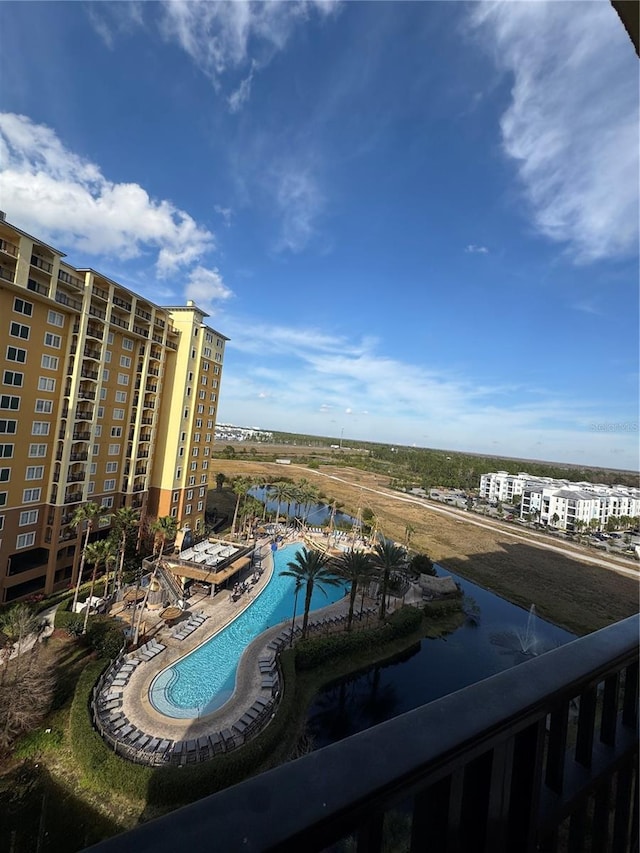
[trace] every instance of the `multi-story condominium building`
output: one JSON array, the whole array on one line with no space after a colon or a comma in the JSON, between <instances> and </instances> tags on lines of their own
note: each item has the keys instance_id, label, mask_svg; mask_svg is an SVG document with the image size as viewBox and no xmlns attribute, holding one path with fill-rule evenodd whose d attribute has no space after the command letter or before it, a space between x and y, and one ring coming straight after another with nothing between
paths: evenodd
<instances>
[{"instance_id":1,"label":"multi-story condominium building","mask_svg":"<svg viewBox=\"0 0 640 853\"><path fill-rule=\"evenodd\" d=\"M205 325L207 314L191 302L179 307L161 307L91 269L76 269L64 261L64 254L6 222L0 215L0 602L15 600L37 592L49 593L74 582L79 562L79 532L69 525L75 508L90 500L105 508L94 535L106 535L112 520L109 510L127 506L139 509L143 518L170 515L196 533L204 528L206 497L210 476L209 455L214 436L226 337Z\"/></svg>"},{"instance_id":2,"label":"multi-story condominium building","mask_svg":"<svg viewBox=\"0 0 640 853\"><path fill-rule=\"evenodd\" d=\"M589 526L594 519L599 527L605 527L609 520L623 517L634 518L640 516L640 490L620 485L610 486L585 482L575 482L544 477L535 477L524 472L510 476L506 471L482 475L480 483L480 496L492 501L511 501L517 495L521 495L520 516L534 515L543 523L549 523L561 529L574 530L582 526Z\"/></svg>"}]
</instances>

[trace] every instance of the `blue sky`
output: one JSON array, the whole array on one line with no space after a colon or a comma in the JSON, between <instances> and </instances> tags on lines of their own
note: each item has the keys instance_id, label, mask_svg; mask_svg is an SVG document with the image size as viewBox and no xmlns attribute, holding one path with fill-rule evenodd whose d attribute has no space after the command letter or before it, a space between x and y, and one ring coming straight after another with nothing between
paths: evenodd
<instances>
[{"instance_id":1,"label":"blue sky","mask_svg":"<svg viewBox=\"0 0 640 853\"><path fill-rule=\"evenodd\" d=\"M218 420L273 429L624 468L638 469L638 64L632 45L607 0L544 3L504 2L55 3L0 3L0 205L10 221L67 252L71 264L92 266L164 305L192 298L210 313L210 324L229 337Z\"/></svg>"}]
</instances>

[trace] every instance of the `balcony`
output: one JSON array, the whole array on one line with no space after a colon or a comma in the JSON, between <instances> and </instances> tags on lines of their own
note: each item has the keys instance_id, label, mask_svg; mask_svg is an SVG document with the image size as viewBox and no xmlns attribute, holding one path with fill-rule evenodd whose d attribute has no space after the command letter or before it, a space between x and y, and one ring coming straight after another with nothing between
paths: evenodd
<instances>
[{"instance_id":1,"label":"balcony","mask_svg":"<svg viewBox=\"0 0 640 853\"><path fill-rule=\"evenodd\" d=\"M70 504L77 503L82 501L82 492L77 492L66 495L64 501L65 504Z\"/></svg>"},{"instance_id":2,"label":"balcony","mask_svg":"<svg viewBox=\"0 0 640 853\"><path fill-rule=\"evenodd\" d=\"M92 420L93 416L93 412L89 410L76 410L75 415L75 420L80 420L87 421Z\"/></svg>"},{"instance_id":3,"label":"balcony","mask_svg":"<svg viewBox=\"0 0 640 853\"><path fill-rule=\"evenodd\" d=\"M148 374L152 376L159 377L160 373L160 370L156 368L151 368L151 366L148 370Z\"/></svg>"},{"instance_id":4,"label":"balcony","mask_svg":"<svg viewBox=\"0 0 640 853\"><path fill-rule=\"evenodd\" d=\"M159 350L152 348L150 351L150 358L156 360L161 360L162 358L162 354L161 350ZM154 338L155 340L155 335Z\"/></svg>"},{"instance_id":5,"label":"balcony","mask_svg":"<svg viewBox=\"0 0 640 853\"><path fill-rule=\"evenodd\" d=\"M78 399L96 400L96 391L87 389L81 387L78 392Z\"/></svg>"},{"instance_id":6,"label":"balcony","mask_svg":"<svg viewBox=\"0 0 640 853\"><path fill-rule=\"evenodd\" d=\"M139 307L136 307L135 312L135 316L145 321L150 322L152 318L150 313L144 310Z\"/></svg>"},{"instance_id":7,"label":"balcony","mask_svg":"<svg viewBox=\"0 0 640 853\"><path fill-rule=\"evenodd\" d=\"M41 257L35 254L32 254L30 261L31 266L33 266L51 275L53 268L53 264L45 260Z\"/></svg>"},{"instance_id":8,"label":"balcony","mask_svg":"<svg viewBox=\"0 0 640 853\"><path fill-rule=\"evenodd\" d=\"M13 257L18 257L18 246L4 239L0 239L0 251Z\"/></svg>"},{"instance_id":9,"label":"balcony","mask_svg":"<svg viewBox=\"0 0 640 853\"><path fill-rule=\"evenodd\" d=\"M136 324L133 324L132 331L144 337L148 337L150 335L149 334L148 330Z\"/></svg>"},{"instance_id":10,"label":"balcony","mask_svg":"<svg viewBox=\"0 0 640 853\"><path fill-rule=\"evenodd\" d=\"M81 279L68 273L63 270L59 270L58 275L58 280L64 283L81 290L84 289L84 281Z\"/></svg>"},{"instance_id":11,"label":"balcony","mask_svg":"<svg viewBox=\"0 0 640 853\"><path fill-rule=\"evenodd\" d=\"M137 460L138 459L145 459L149 458L150 455L148 451L138 451L136 455ZM146 473L146 469L145 471L141 471L140 473ZM137 470L136 473L138 473Z\"/></svg>"},{"instance_id":12,"label":"balcony","mask_svg":"<svg viewBox=\"0 0 640 853\"><path fill-rule=\"evenodd\" d=\"M187 844L193 850L215 849L317 853L328 848L373 853L386 849L448 853L515 853L584 850L586 836L590 852L638 850L637 796L638 710L638 617L632 617L341 741L242 782L95 846L96 853L171 853ZM386 833L385 817L400 817L392 840Z\"/></svg>"},{"instance_id":13,"label":"balcony","mask_svg":"<svg viewBox=\"0 0 640 853\"><path fill-rule=\"evenodd\" d=\"M91 370L87 367L81 367L81 377L97 381L99 377L99 371Z\"/></svg>"},{"instance_id":14,"label":"balcony","mask_svg":"<svg viewBox=\"0 0 640 853\"><path fill-rule=\"evenodd\" d=\"M116 306L130 313L132 307L131 303L126 301L119 297L113 295L112 301L114 306Z\"/></svg>"},{"instance_id":15,"label":"balcony","mask_svg":"<svg viewBox=\"0 0 640 853\"><path fill-rule=\"evenodd\" d=\"M166 324L164 320L158 317L156 317L153 324L161 329L164 329Z\"/></svg>"},{"instance_id":16,"label":"balcony","mask_svg":"<svg viewBox=\"0 0 640 853\"><path fill-rule=\"evenodd\" d=\"M158 389L158 388L157 384L147 383L145 388L146 392L152 393L156 393Z\"/></svg>"},{"instance_id":17,"label":"balcony","mask_svg":"<svg viewBox=\"0 0 640 853\"><path fill-rule=\"evenodd\" d=\"M106 312L101 308L95 307L97 306L90 305L88 311L89 315L97 318L102 320L106 320Z\"/></svg>"},{"instance_id":18,"label":"balcony","mask_svg":"<svg viewBox=\"0 0 640 853\"><path fill-rule=\"evenodd\" d=\"M50 287L46 285L40 283L33 279L29 278L28 280L27 287L28 290L38 293L42 295L48 296L50 291Z\"/></svg>"},{"instance_id":19,"label":"balcony","mask_svg":"<svg viewBox=\"0 0 640 853\"><path fill-rule=\"evenodd\" d=\"M123 328L127 330L130 328L128 323L112 313L110 320L111 323L119 327Z\"/></svg>"},{"instance_id":20,"label":"balcony","mask_svg":"<svg viewBox=\"0 0 640 853\"><path fill-rule=\"evenodd\" d=\"M103 289L94 284L92 288L93 294L106 301L108 301L109 297L109 293Z\"/></svg>"},{"instance_id":21,"label":"balcony","mask_svg":"<svg viewBox=\"0 0 640 853\"><path fill-rule=\"evenodd\" d=\"M13 283L15 278L15 270L6 267L0 266L0 279L2 279Z\"/></svg>"},{"instance_id":22,"label":"balcony","mask_svg":"<svg viewBox=\"0 0 640 853\"><path fill-rule=\"evenodd\" d=\"M64 293L60 291L56 291L55 297L55 301L61 304L76 310L81 311L82 309L82 303L68 296Z\"/></svg>"},{"instance_id":23,"label":"balcony","mask_svg":"<svg viewBox=\"0 0 640 853\"><path fill-rule=\"evenodd\" d=\"M95 326L89 325L86 332L87 336L93 338L97 339L101 341L103 340L104 333L103 329Z\"/></svg>"},{"instance_id":24,"label":"balcony","mask_svg":"<svg viewBox=\"0 0 640 853\"><path fill-rule=\"evenodd\" d=\"M100 360L101 356L101 351L98 349L94 349L88 346L85 346L83 353L85 358L89 358L95 360Z\"/></svg>"},{"instance_id":25,"label":"balcony","mask_svg":"<svg viewBox=\"0 0 640 853\"><path fill-rule=\"evenodd\" d=\"M141 424L146 425L152 425L153 423L153 418L145 417L144 417L140 419Z\"/></svg>"},{"instance_id":26,"label":"balcony","mask_svg":"<svg viewBox=\"0 0 640 853\"><path fill-rule=\"evenodd\" d=\"M163 338L161 335L153 334L152 336L152 340L158 344L162 344L163 342Z\"/></svg>"},{"instance_id":27,"label":"balcony","mask_svg":"<svg viewBox=\"0 0 640 853\"><path fill-rule=\"evenodd\" d=\"M177 343L168 340L166 343L167 347L175 351L177 351L178 347Z\"/></svg>"},{"instance_id":28,"label":"balcony","mask_svg":"<svg viewBox=\"0 0 640 853\"><path fill-rule=\"evenodd\" d=\"M89 441L91 437L91 433L88 431L75 431L72 435L72 441ZM61 438L64 438L64 435L61 435Z\"/></svg>"},{"instance_id":29,"label":"balcony","mask_svg":"<svg viewBox=\"0 0 640 853\"><path fill-rule=\"evenodd\" d=\"M69 474L67 477L67 482L72 483L83 482L86 478L86 472L79 472L77 473Z\"/></svg>"}]
</instances>

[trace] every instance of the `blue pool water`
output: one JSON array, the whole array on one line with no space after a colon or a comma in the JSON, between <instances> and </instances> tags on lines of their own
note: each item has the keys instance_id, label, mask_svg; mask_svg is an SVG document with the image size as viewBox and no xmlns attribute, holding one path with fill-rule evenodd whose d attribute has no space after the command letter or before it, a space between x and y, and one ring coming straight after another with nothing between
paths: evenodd
<instances>
[{"instance_id":1,"label":"blue pool water","mask_svg":"<svg viewBox=\"0 0 640 853\"><path fill-rule=\"evenodd\" d=\"M290 621L293 614L295 579L279 575L293 558L300 545L289 545L273 553L274 571L271 579L251 605L231 623L191 653L164 670L154 680L150 688L150 701L157 710L170 717L192 719L216 711L230 698L234 690L238 662L246 646L266 629L282 622ZM340 599L345 593L344 586L325 588L326 596L320 589L314 589L310 610L316 610ZM298 595L297 615L302 615L304 606L304 589ZM239 601L241 607L244 597Z\"/></svg>"}]
</instances>

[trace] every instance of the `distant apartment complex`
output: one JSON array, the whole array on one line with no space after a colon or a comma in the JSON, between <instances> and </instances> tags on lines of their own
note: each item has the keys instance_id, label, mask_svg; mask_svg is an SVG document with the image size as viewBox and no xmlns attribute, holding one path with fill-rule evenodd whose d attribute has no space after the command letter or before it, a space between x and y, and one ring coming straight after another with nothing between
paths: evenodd
<instances>
[{"instance_id":1,"label":"distant apartment complex","mask_svg":"<svg viewBox=\"0 0 640 853\"><path fill-rule=\"evenodd\" d=\"M216 441L250 441L269 442L273 440L273 433L256 427L247 428L243 427L239 427L232 424L227 424L219 423L216 426L215 435Z\"/></svg>"},{"instance_id":2,"label":"distant apartment complex","mask_svg":"<svg viewBox=\"0 0 640 853\"><path fill-rule=\"evenodd\" d=\"M634 518L640 516L640 490L620 485L612 486L533 476L523 472L513 475L503 471L481 475L480 484L480 497L493 502L511 503L517 496L521 496L520 507L521 518L532 514L543 523L571 531L588 526L595 520L599 528L604 528L611 519L615 520L623 517Z\"/></svg>"},{"instance_id":3,"label":"distant apartment complex","mask_svg":"<svg viewBox=\"0 0 640 853\"><path fill-rule=\"evenodd\" d=\"M204 527L206 496L211 473L208 458L214 436L226 337L205 325L207 314L191 302L179 307L160 307L91 269L75 269L64 261L64 254L9 224L0 214L0 588L0 602L15 600L36 592L49 593L74 581L79 561L79 533L68 524L76 507L90 500L106 508L95 535L104 535L112 520L108 511L127 506L139 509L143 517L173 516L196 532Z\"/></svg>"}]
</instances>

